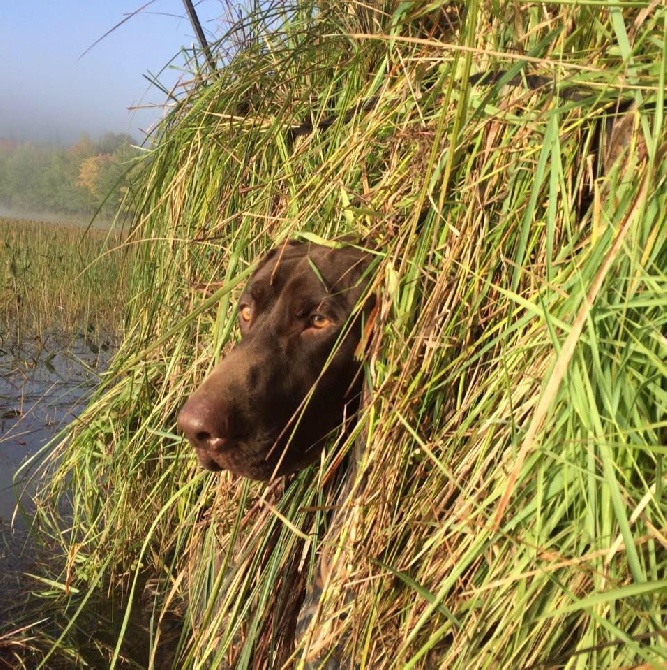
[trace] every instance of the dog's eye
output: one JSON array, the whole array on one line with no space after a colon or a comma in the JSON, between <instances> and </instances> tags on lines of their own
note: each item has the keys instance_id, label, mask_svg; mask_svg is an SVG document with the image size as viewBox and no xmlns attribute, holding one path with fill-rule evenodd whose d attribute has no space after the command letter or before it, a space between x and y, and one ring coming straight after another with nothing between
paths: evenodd
<instances>
[{"instance_id":1,"label":"dog's eye","mask_svg":"<svg viewBox=\"0 0 667 670\"><path fill-rule=\"evenodd\" d=\"M321 314L315 314L311 315L309 322L311 327L318 329L324 329L332 323L331 319Z\"/></svg>"},{"instance_id":2,"label":"dog's eye","mask_svg":"<svg viewBox=\"0 0 667 670\"><path fill-rule=\"evenodd\" d=\"M239 310L239 314L243 322L247 323L251 321L252 315L252 309L249 305L245 304L240 306Z\"/></svg>"}]
</instances>

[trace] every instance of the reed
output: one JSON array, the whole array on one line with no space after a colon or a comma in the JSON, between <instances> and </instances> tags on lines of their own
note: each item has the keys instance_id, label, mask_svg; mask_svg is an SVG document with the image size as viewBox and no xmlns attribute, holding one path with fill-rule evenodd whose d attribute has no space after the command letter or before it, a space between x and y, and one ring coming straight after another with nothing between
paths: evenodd
<instances>
[{"instance_id":1,"label":"reed","mask_svg":"<svg viewBox=\"0 0 667 670\"><path fill-rule=\"evenodd\" d=\"M79 658L94 646L96 663L117 668L133 659L142 667L299 667L319 649L337 653L342 667L381 668L592 668L659 667L667 661L665 637L666 544L665 447L667 288L665 128L665 11L659 4L622 7L614 3L387 3L298 3L281 17L278 4L260 4L244 24L256 36L215 74L205 74L164 120L143 183L144 201L128 239L137 251L126 338L95 401L54 452L47 485L39 498L37 521L67 557L39 579L55 623L44 660ZM343 447L355 464L345 496L324 476L339 451L292 480L272 487L200 472L191 451L175 432L174 417L183 400L236 338L234 300L257 255L289 237L338 238L347 233L369 242L378 264L375 285L382 305L365 358L366 398L355 435ZM637 99L636 125L628 153L606 176L590 184L596 120L620 93ZM472 73L521 65L566 85L586 86L592 93L573 101L545 90L466 85ZM300 645L292 651L290 625L300 590L312 582L320 554L328 556L322 596ZM291 139L288 128L339 113L331 128ZM72 502L66 533L56 509L63 494ZM113 598L112 623L96 619L103 597ZM143 626L149 632L138 653L132 631ZM323 510L336 506L333 523ZM577 207L590 194L592 207ZM378 104L361 110L372 95Z\"/></svg>"},{"instance_id":2,"label":"reed","mask_svg":"<svg viewBox=\"0 0 667 670\"><path fill-rule=\"evenodd\" d=\"M122 243L122 235L114 230L104 230L82 226L19 220L0 217L0 266L2 273L0 288L0 328L5 339L20 340L25 337L45 339L52 336L64 341L79 333L95 339L107 337L120 332L123 326L130 258Z\"/></svg>"}]
</instances>

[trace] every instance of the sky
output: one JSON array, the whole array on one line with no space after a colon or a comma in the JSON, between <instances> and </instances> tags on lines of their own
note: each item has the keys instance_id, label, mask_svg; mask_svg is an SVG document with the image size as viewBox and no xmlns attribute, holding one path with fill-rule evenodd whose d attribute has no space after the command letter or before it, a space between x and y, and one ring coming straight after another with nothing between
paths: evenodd
<instances>
[{"instance_id":1,"label":"sky","mask_svg":"<svg viewBox=\"0 0 667 670\"><path fill-rule=\"evenodd\" d=\"M157 75L161 83L170 88L184 75L182 49L191 47L196 40L182 0L0 0L0 58L3 66L0 72L0 137L14 140L71 143L83 130L96 139L105 132L130 133L138 142L163 112L164 94L148 82L144 75ZM195 7L208 39L220 36L222 21L226 11L227 0L194 0ZM147 7L94 44L130 14L147 3ZM172 65L162 70L175 57Z\"/></svg>"}]
</instances>

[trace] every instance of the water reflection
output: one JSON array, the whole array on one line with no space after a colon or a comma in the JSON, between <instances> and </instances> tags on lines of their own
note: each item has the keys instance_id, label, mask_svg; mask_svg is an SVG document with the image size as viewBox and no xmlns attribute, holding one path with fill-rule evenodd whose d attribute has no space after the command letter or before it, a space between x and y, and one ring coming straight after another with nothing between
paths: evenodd
<instances>
[{"instance_id":1,"label":"water reflection","mask_svg":"<svg viewBox=\"0 0 667 670\"><path fill-rule=\"evenodd\" d=\"M19 578L19 574L27 565L26 558L31 554L26 549L26 525L21 515L17 513L17 495L20 495L21 504L29 513L36 482L25 479L14 484L14 477L20 467L54 438L60 430L79 414L92 390L99 381L99 375L109 358L108 345L99 346L83 335L64 345L55 338L30 340L20 346L15 343L0 342L0 590L6 593Z\"/></svg>"}]
</instances>

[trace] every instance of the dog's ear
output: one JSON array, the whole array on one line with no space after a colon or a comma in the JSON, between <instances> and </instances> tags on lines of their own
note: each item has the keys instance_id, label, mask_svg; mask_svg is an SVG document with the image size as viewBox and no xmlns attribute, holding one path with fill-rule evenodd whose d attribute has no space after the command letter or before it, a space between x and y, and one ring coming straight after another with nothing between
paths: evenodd
<instances>
[{"instance_id":1,"label":"dog's ear","mask_svg":"<svg viewBox=\"0 0 667 670\"><path fill-rule=\"evenodd\" d=\"M351 307L358 303L366 293L374 275L373 266L374 255L353 246L337 250L339 254L344 254L345 259L343 263L344 271L336 285L338 289L346 292L349 297ZM371 294L366 297L362 311L367 314L371 311L375 304L375 295Z\"/></svg>"},{"instance_id":2,"label":"dog's ear","mask_svg":"<svg viewBox=\"0 0 667 670\"><path fill-rule=\"evenodd\" d=\"M322 260L328 280L332 291L349 291L361 284L361 289L365 288L364 278L370 265L371 256L360 249L350 246L333 249L327 249Z\"/></svg>"}]
</instances>

